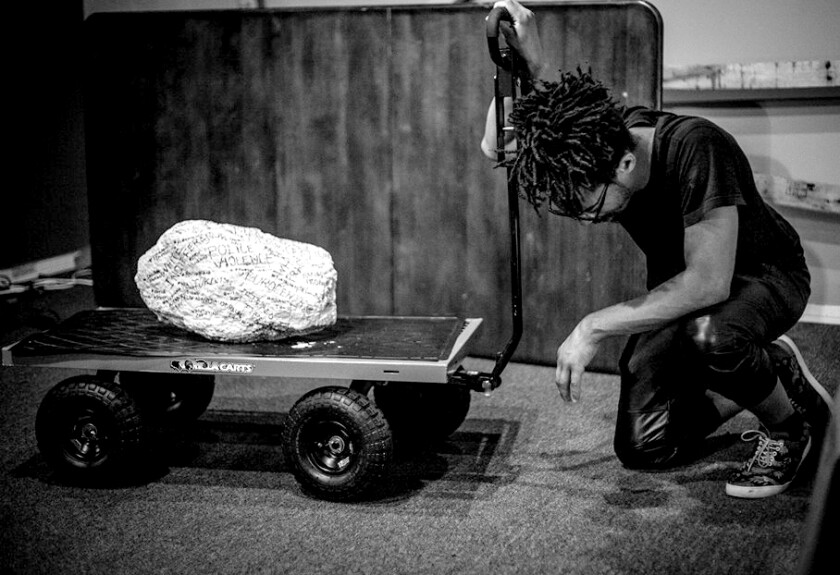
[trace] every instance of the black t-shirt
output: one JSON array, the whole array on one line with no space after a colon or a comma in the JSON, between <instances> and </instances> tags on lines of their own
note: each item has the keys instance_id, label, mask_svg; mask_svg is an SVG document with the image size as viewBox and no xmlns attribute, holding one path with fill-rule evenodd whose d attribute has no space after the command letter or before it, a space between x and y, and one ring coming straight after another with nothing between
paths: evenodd
<instances>
[{"instance_id":1,"label":"black t-shirt","mask_svg":"<svg viewBox=\"0 0 840 575\"><path fill-rule=\"evenodd\" d=\"M685 270L683 249L684 229L700 221L709 210L725 206L738 206L739 226L735 268L735 275L763 275L769 267L784 270L805 269L803 252L797 233L777 212L765 203L757 191L752 170L746 157L732 136L708 120L636 107L626 110L624 118L627 127L655 127L650 177L647 187L635 194L619 221L646 256L649 290Z\"/></svg>"}]
</instances>

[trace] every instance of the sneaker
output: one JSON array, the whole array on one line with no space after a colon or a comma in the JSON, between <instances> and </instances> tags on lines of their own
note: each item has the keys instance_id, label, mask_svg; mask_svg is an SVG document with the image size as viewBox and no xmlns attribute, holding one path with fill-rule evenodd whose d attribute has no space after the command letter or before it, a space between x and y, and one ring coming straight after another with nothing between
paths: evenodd
<instances>
[{"instance_id":1,"label":"sneaker","mask_svg":"<svg viewBox=\"0 0 840 575\"><path fill-rule=\"evenodd\" d=\"M776 369L776 372L794 407L802 416L817 436L822 436L826 431L831 415L832 398L828 392L813 376L809 370L798 348L788 336L782 335L770 345L769 353Z\"/></svg>"},{"instance_id":2,"label":"sneaker","mask_svg":"<svg viewBox=\"0 0 840 575\"><path fill-rule=\"evenodd\" d=\"M801 439L797 440L786 438L773 438L764 430L750 430L743 433L740 438L745 441L756 441L757 444L752 458L743 464L741 468L726 484L726 494L734 497L745 498L761 498L777 495L787 489L794 480L801 465L807 456L811 446L811 439L807 430Z\"/></svg>"}]
</instances>

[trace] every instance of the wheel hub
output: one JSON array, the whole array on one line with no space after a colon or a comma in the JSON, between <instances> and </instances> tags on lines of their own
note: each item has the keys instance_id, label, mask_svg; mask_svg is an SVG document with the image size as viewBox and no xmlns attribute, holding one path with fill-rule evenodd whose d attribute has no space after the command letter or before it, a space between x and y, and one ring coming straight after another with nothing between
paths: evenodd
<instances>
[{"instance_id":1,"label":"wheel hub","mask_svg":"<svg viewBox=\"0 0 840 575\"><path fill-rule=\"evenodd\" d=\"M356 451L348 430L340 422L319 422L311 431L306 442L307 458L322 472L333 475L343 473L352 463Z\"/></svg>"},{"instance_id":2,"label":"wheel hub","mask_svg":"<svg viewBox=\"0 0 840 575\"><path fill-rule=\"evenodd\" d=\"M327 446L331 453L335 455L340 455L345 449L345 442L343 438L338 436L333 436L327 441Z\"/></svg>"},{"instance_id":3,"label":"wheel hub","mask_svg":"<svg viewBox=\"0 0 840 575\"><path fill-rule=\"evenodd\" d=\"M78 420L72 428L69 438L70 449L67 454L76 459L91 463L102 456L106 439L100 430L97 424L88 417L83 417Z\"/></svg>"}]
</instances>

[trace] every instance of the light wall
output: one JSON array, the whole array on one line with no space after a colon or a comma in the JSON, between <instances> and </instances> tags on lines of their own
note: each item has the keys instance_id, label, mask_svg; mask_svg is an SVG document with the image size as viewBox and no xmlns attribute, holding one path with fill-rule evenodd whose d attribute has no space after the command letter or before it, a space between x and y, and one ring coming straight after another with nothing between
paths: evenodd
<instances>
[{"instance_id":1,"label":"light wall","mask_svg":"<svg viewBox=\"0 0 840 575\"><path fill-rule=\"evenodd\" d=\"M833 0L707 0L700 2L685 0L659 0L654 2L664 19L664 64L670 65L738 63L834 59L840 57L840 2ZM707 117L733 134L748 156L755 171L793 179L840 185L840 101L818 103L798 101L744 103L737 106L680 107L672 111ZM812 297L806 320L840 323L840 216L780 207L780 212L791 222L800 234L812 274Z\"/></svg>"}]
</instances>

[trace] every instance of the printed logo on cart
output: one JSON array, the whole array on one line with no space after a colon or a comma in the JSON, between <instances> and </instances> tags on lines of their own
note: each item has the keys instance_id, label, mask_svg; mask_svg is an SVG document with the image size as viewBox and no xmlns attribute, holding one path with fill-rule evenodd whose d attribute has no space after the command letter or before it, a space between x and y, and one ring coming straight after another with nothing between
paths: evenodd
<instances>
[{"instance_id":1,"label":"printed logo on cart","mask_svg":"<svg viewBox=\"0 0 840 575\"><path fill-rule=\"evenodd\" d=\"M237 373L252 373L254 369L254 365L250 364L213 361L198 359L188 359L186 360L176 360L171 362L171 368L180 372L214 372Z\"/></svg>"}]
</instances>

